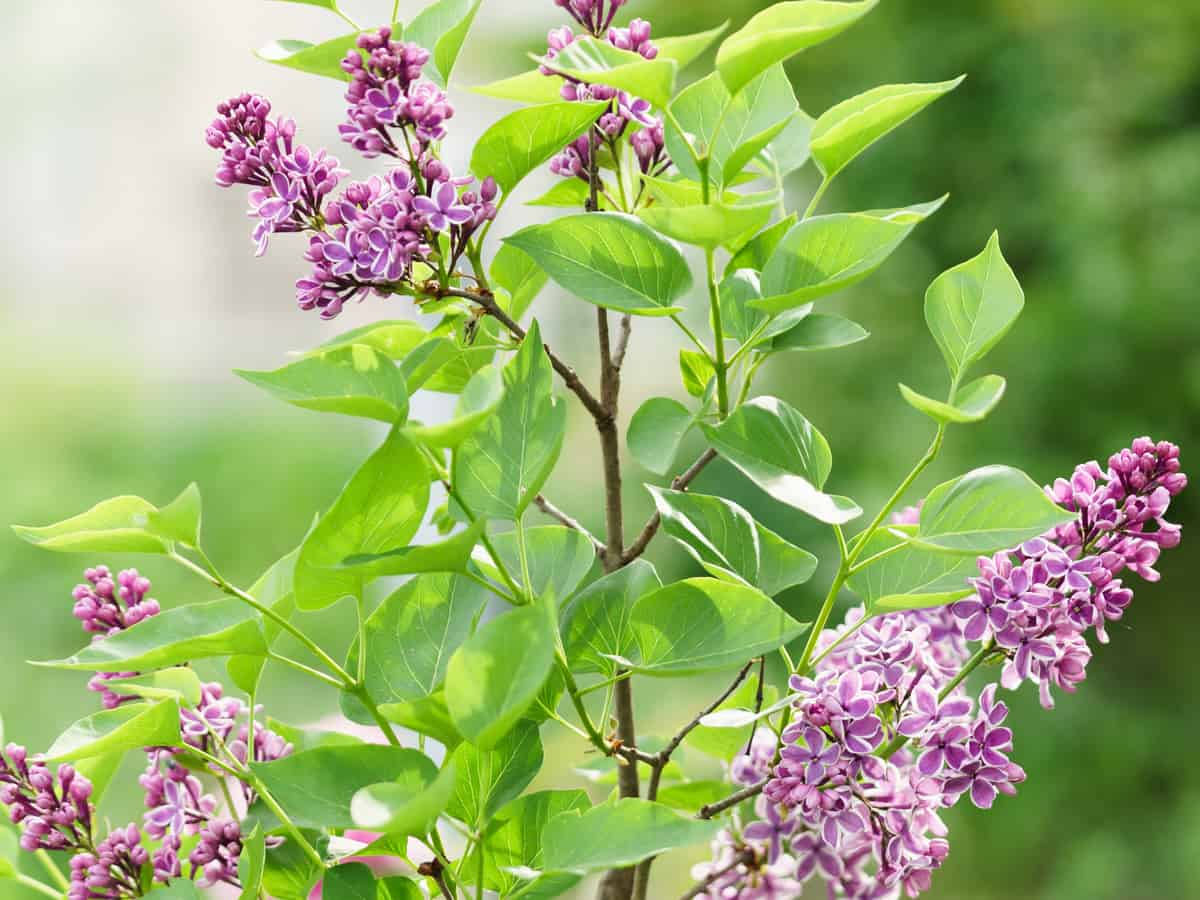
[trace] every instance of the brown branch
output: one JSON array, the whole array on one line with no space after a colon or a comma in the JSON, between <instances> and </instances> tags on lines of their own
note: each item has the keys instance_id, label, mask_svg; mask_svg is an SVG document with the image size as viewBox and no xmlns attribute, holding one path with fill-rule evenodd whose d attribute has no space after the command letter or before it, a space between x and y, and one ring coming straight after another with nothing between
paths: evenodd
<instances>
[{"instance_id":1,"label":"brown branch","mask_svg":"<svg viewBox=\"0 0 1200 900\"><path fill-rule=\"evenodd\" d=\"M730 808L748 799L761 794L769 779L764 779L759 782L743 789L717 802L703 806L697 814L696 818L704 820L710 819Z\"/></svg>"},{"instance_id":2,"label":"brown branch","mask_svg":"<svg viewBox=\"0 0 1200 900\"><path fill-rule=\"evenodd\" d=\"M533 503L546 515L554 519L566 527L581 533L587 538L592 545L597 555L604 562L606 551L605 544L592 534L577 520L556 506L543 495L539 493L534 499Z\"/></svg>"},{"instance_id":3,"label":"brown branch","mask_svg":"<svg viewBox=\"0 0 1200 900\"><path fill-rule=\"evenodd\" d=\"M630 342L632 329L632 314L624 314L620 320L620 328L616 342L613 349L612 360L613 367L618 370L622 369Z\"/></svg>"},{"instance_id":4,"label":"brown branch","mask_svg":"<svg viewBox=\"0 0 1200 900\"><path fill-rule=\"evenodd\" d=\"M649 520L631 546L623 552L621 559L623 564L628 564L642 555L656 535L661 525L661 515L656 512ZM670 487L674 490L685 491L707 465L717 457L717 452L710 448L703 453L690 467L681 474L673 479Z\"/></svg>"},{"instance_id":5,"label":"brown branch","mask_svg":"<svg viewBox=\"0 0 1200 900\"><path fill-rule=\"evenodd\" d=\"M749 848L743 848L735 856L733 861L712 873L682 896L679 900L692 900L705 894L718 881L741 865L751 866L757 862L757 855Z\"/></svg>"}]
</instances>

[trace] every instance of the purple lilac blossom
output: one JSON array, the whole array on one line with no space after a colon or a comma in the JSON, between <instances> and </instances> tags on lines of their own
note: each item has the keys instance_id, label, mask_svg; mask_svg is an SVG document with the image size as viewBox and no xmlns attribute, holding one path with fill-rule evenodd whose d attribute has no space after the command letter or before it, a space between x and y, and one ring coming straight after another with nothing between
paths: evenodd
<instances>
[{"instance_id":1,"label":"purple lilac blossom","mask_svg":"<svg viewBox=\"0 0 1200 900\"><path fill-rule=\"evenodd\" d=\"M817 665L809 677L792 677L793 715L775 759L773 737L732 762L731 780L740 785L756 784L767 770L771 776L755 806L755 819L743 825L738 814L715 841L713 861L697 868L695 877L705 879L740 858L751 858L712 883L705 896L715 898L800 897L802 883L817 873L827 882L830 895L862 900L916 896L925 891L950 850L940 812L965 797L979 809L990 809L1000 794L1013 794L1026 775L1010 758L1014 733L1004 724L1009 710L992 682L974 699L962 683L950 686L973 652L971 642L989 640L1006 659L1000 684L1013 690L1025 679L1039 683L1043 705L1051 707L1050 686L1074 691L1091 656L1085 635L1090 627L1105 643L1104 622L1121 618L1133 595L1116 576L1127 570L1153 581L1160 550L1179 545L1180 527L1164 519L1170 500L1187 486L1175 445L1139 437L1130 448L1111 457L1106 470L1092 461L1047 489L1052 498L1079 518L1013 550L980 559L974 596L950 606L890 614L865 621L862 607L852 611L842 626L824 631L817 641ZM920 508L910 507L895 517L898 523L916 523Z\"/></svg>"},{"instance_id":2,"label":"purple lilac blossom","mask_svg":"<svg viewBox=\"0 0 1200 900\"><path fill-rule=\"evenodd\" d=\"M150 859L150 854L141 844L142 836L136 825L131 824L113 831L91 851L80 852L70 860L70 887L67 894L69 900L115 900L119 898L140 896L143 892L140 886L141 869Z\"/></svg>"},{"instance_id":3,"label":"purple lilac blossom","mask_svg":"<svg viewBox=\"0 0 1200 900\"><path fill-rule=\"evenodd\" d=\"M75 603L73 613L81 622L84 630L93 634L94 642L135 625L161 611L158 601L149 597L151 582L133 569L121 571L114 582L109 567L101 565L85 570L86 582L76 586L72 594ZM137 676L137 671L95 674L88 682L89 689L102 695L104 709L111 709L138 698L131 695L120 695L109 689L108 684L112 680Z\"/></svg>"},{"instance_id":4,"label":"purple lilac blossom","mask_svg":"<svg viewBox=\"0 0 1200 900\"><path fill-rule=\"evenodd\" d=\"M200 831L198 844L188 856L189 863L203 873L197 885L207 887L220 883L238 885L237 875L241 846L240 824L234 819L219 819L211 822Z\"/></svg>"},{"instance_id":5,"label":"purple lilac blossom","mask_svg":"<svg viewBox=\"0 0 1200 900\"><path fill-rule=\"evenodd\" d=\"M10 743L0 757L0 802L8 807L11 821L21 829L20 846L27 851L71 849L88 846L94 811L90 800L93 790L92 783L68 764L59 765L56 772L52 772L44 762L29 759L25 747Z\"/></svg>"},{"instance_id":6,"label":"purple lilac blossom","mask_svg":"<svg viewBox=\"0 0 1200 900\"><path fill-rule=\"evenodd\" d=\"M628 0L555 0L555 4L565 10L584 28L594 35L599 35L609 28L619 9L625 5Z\"/></svg>"}]
</instances>

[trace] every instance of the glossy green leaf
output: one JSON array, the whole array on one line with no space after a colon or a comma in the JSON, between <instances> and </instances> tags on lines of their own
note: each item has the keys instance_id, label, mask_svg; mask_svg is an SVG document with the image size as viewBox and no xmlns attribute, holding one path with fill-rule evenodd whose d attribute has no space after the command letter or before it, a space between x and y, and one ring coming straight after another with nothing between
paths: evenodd
<instances>
[{"instance_id":1,"label":"glossy green leaf","mask_svg":"<svg viewBox=\"0 0 1200 900\"><path fill-rule=\"evenodd\" d=\"M266 646L257 612L238 599L228 598L209 602L170 608L104 640L91 643L69 658L38 663L49 667L89 671L143 671L177 665L198 659L237 654L262 655L266 653Z\"/></svg>"},{"instance_id":2,"label":"glossy green leaf","mask_svg":"<svg viewBox=\"0 0 1200 900\"><path fill-rule=\"evenodd\" d=\"M762 168L766 176L782 180L805 165L810 158L810 139L815 120L803 110L797 110L779 134L774 137L759 156Z\"/></svg>"},{"instance_id":3,"label":"glossy green leaf","mask_svg":"<svg viewBox=\"0 0 1200 900\"><path fill-rule=\"evenodd\" d=\"M147 530L169 541L173 541L193 548L198 546L202 515L202 502L198 486L192 482L179 496L162 508L150 511L147 515Z\"/></svg>"},{"instance_id":4,"label":"glossy green leaf","mask_svg":"<svg viewBox=\"0 0 1200 900\"><path fill-rule=\"evenodd\" d=\"M981 421L989 415L1002 399L1006 386L1005 378L997 375L986 375L957 390L952 404L938 401L915 392L903 384L899 385L901 394L908 404L936 421L943 424L958 423L972 423Z\"/></svg>"},{"instance_id":5,"label":"glossy green leaf","mask_svg":"<svg viewBox=\"0 0 1200 900\"><path fill-rule=\"evenodd\" d=\"M295 572L295 595L299 609L321 609L347 596L356 596L362 589L363 577L351 570L335 568L346 559L357 555L383 552L408 543L418 531L429 499L430 475L427 465L419 450L402 432L394 429L385 442L354 474L328 512L322 517L301 546Z\"/></svg>"},{"instance_id":6,"label":"glossy green leaf","mask_svg":"<svg viewBox=\"0 0 1200 900\"><path fill-rule=\"evenodd\" d=\"M705 395L708 385L716 376L715 368L710 358L705 354L693 350L681 349L679 354L680 370L683 386L691 396L699 398Z\"/></svg>"},{"instance_id":7,"label":"glossy green leaf","mask_svg":"<svg viewBox=\"0 0 1200 900\"><path fill-rule=\"evenodd\" d=\"M862 510L849 498L824 493L823 488L832 468L832 454L824 437L796 410L776 398L760 397L745 404L718 426L701 425L711 445L725 458L773 498L830 524L843 524L861 515Z\"/></svg>"},{"instance_id":8,"label":"glossy green leaf","mask_svg":"<svg viewBox=\"0 0 1200 900\"><path fill-rule=\"evenodd\" d=\"M357 862L346 862L329 868L323 877L322 892L322 900L377 900L377 887L374 873L366 864Z\"/></svg>"},{"instance_id":9,"label":"glossy green leaf","mask_svg":"<svg viewBox=\"0 0 1200 900\"><path fill-rule=\"evenodd\" d=\"M680 36L672 36L654 39L658 50L658 58L674 60L680 71L701 56L730 27L727 21L721 25L709 30Z\"/></svg>"},{"instance_id":10,"label":"glossy green leaf","mask_svg":"<svg viewBox=\"0 0 1200 900\"><path fill-rule=\"evenodd\" d=\"M135 696L147 700L173 699L181 704L194 707L200 704L202 696L202 683L192 668L184 666L174 666L134 677L112 679L105 682L106 687L118 694Z\"/></svg>"},{"instance_id":11,"label":"glossy green leaf","mask_svg":"<svg viewBox=\"0 0 1200 900\"><path fill-rule=\"evenodd\" d=\"M1014 547L1055 527L1075 520L1076 516L1054 503L1036 483L1020 470L1005 466L990 466L974 470L938 486L928 495L921 511L919 527L914 542L930 549L967 555L990 554L1003 549Z\"/></svg>"},{"instance_id":12,"label":"glossy green leaf","mask_svg":"<svg viewBox=\"0 0 1200 900\"><path fill-rule=\"evenodd\" d=\"M665 475L671 470L684 438L694 421L694 414L677 401L667 398L658 397L647 399L635 413L630 422L626 438L629 451L639 465L660 476Z\"/></svg>"},{"instance_id":13,"label":"glossy green leaf","mask_svg":"<svg viewBox=\"0 0 1200 900\"><path fill-rule=\"evenodd\" d=\"M437 0L424 8L412 21L404 33L404 40L413 43L430 50L434 66L425 68L425 74L444 88L448 83L454 66L479 8L482 0Z\"/></svg>"},{"instance_id":14,"label":"glossy green leaf","mask_svg":"<svg viewBox=\"0 0 1200 900\"><path fill-rule=\"evenodd\" d=\"M576 178L558 180L542 195L537 199L526 202L528 206L568 209L579 209L585 207L589 199L590 192L588 184L584 180ZM604 198L599 196L598 200L604 209Z\"/></svg>"},{"instance_id":15,"label":"glossy green leaf","mask_svg":"<svg viewBox=\"0 0 1200 900\"><path fill-rule=\"evenodd\" d=\"M356 555L343 562L342 566L370 578L438 572L451 573L467 573L473 550L486 526L486 521L480 520L442 541L428 544L417 544L375 554Z\"/></svg>"},{"instance_id":16,"label":"glossy green leaf","mask_svg":"<svg viewBox=\"0 0 1200 900\"><path fill-rule=\"evenodd\" d=\"M491 281L509 294L507 311L513 318L520 319L529 308L535 298L547 283L548 276L529 255L509 244L503 244L496 252L490 267ZM571 182L563 180L564 185Z\"/></svg>"},{"instance_id":17,"label":"glossy green leaf","mask_svg":"<svg viewBox=\"0 0 1200 900\"><path fill-rule=\"evenodd\" d=\"M131 703L92 714L74 723L56 739L44 755L46 762L81 759L154 746L174 746L180 744L179 703L170 699L152 703Z\"/></svg>"},{"instance_id":18,"label":"glossy green leaf","mask_svg":"<svg viewBox=\"0 0 1200 900\"><path fill-rule=\"evenodd\" d=\"M724 762L730 762L735 755L743 753L750 739L753 722L733 727L713 727L702 722L686 736L684 743ZM753 716L758 702L759 683L758 672L754 671L739 687L734 693L716 708L715 714L733 710L742 710ZM763 684L762 689L762 709L770 708L778 699L779 691L773 684ZM690 807L694 813L705 801ZM728 784L724 793L715 799L721 799L729 793Z\"/></svg>"},{"instance_id":19,"label":"glossy green leaf","mask_svg":"<svg viewBox=\"0 0 1200 900\"><path fill-rule=\"evenodd\" d=\"M825 178L830 180L861 152L933 102L956 88L963 81L963 76L953 80L936 83L901 84L879 86L842 102L823 113L814 124L811 135L811 153Z\"/></svg>"},{"instance_id":20,"label":"glossy green leaf","mask_svg":"<svg viewBox=\"0 0 1200 900\"><path fill-rule=\"evenodd\" d=\"M295 609L293 580L295 565L299 552L297 548L273 564L251 587L248 592L261 604L271 609L285 619L290 619ZM265 654L234 654L225 664L233 683L248 694L256 693L266 661ZM263 618L260 623L265 643L269 650L282 631L282 626L271 618Z\"/></svg>"},{"instance_id":21,"label":"glossy green leaf","mask_svg":"<svg viewBox=\"0 0 1200 900\"><path fill-rule=\"evenodd\" d=\"M993 233L984 251L977 256L939 275L929 287L925 300L925 313L927 324L947 363L952 377L958 378L974 363L983 358L1010 330L1023 309L1024 295L1018 280L1001 252L998 235Z\"/></svg>"},{"instance_id":22,"label":"glossy green leaf","mask_svg":"<svg viewBox=\"0 0 1200 900\"><path fill-rule=\"evenodd\" d=\"M724 270L724 278L742 269L748 269L760 274L780 242L798 221L797 216L793 213L756 235L734 254Z\"/></svg>"},{"instance_id":23,"label":"glossy green leaf","mask_svg":"<svg viewBox=\"0 0 1200 900\"><path fill-rule=\"evenodd\" d=\"M638 217L661 234L684 243L714 249L729 243L740 235L757 232L768 223L776 207L774 201L763 203L731 205L719 203L704 205L673 207L658 205L639 210Z\"/></svg>"},{"instance_id":24,"label":"glossy green leaf","mask_svg":"<svg viewBox=\"0 0 1200 900\"><path fill-rule=\"evenodd\" d=\"M751 306L751 302L761 298L759 274L751 269L742 269L726 275L719 286L719 300L722 317L722 323L726 336L755 348L764 348L777 336L787 332L811 314L811 303L792 308L780 314L773 315Z\"/></svg>"},{"instance_id":25,"label":"glossy green leaf","mask_svg":"<svg viewBox=\"0 0 1200 900\"><path fill-rule=\"evenodd\" d=\"M456 451L453 462L453 482L463 501L474 516L483 518L516 519L538 493L558 459L565 433L566 406L552 396L553 371L542 344L539 326L534 322L517 353L503 370L504 395L494 412Z\"/></svg>"},{"instance_id":26,"label":"glossy green leaf","mask_svg":"<svg viewBox=\"0 0 1200 900\"><path fill-rule=\"evenodd\" d=\"M471 742L482 748L493 748L513 727L537 697L554 663L555 640L550 617L541 602L507 612L487 622L452 655L446 677L446 699L451 716L458 730Z\"/></svg>"},{"instance_id":27,"label":"glossy green leaf","mask_svg":"<svg viewBox=\"0 0 1200 900\"><path fill-rule=\"evenodd\" d=\"M385 782L366 787L356 793L351 801L351 813L358 827L390 835L408 835L423 836L429 833L453 796L458 777L456 768L452 760L430 781L422 783L415 779Z\"/></svg>"},{"instance_id":28,"label":"glossy green leaf","mask_svg":"<svg viewBox=\"0 0 1200 900\"><path fill-rule=\"evenodd\" d=\"M852 345L870 337L870 333L857 323L836 315L819 313L810 313L789 329L773 338L770 345L771 352L798 351L812 351L834 349Z\"/></svg>"},{"instance_id":29,"label":"glossy green leaf","mask_svg":"<svg viewBox=\"0 0 1200 900\"><path fill-rule=\"evenodd\" d=\"M434 336L425 340L400 361L399 370L402 373L409 396L422 388L436 373L444 365L456 355L457 349L453 341L445 336Z\"/></svg>"},{"instance_id":30,"label":"glossy green leaf","mask_svg":"<svg viewBox=\"0 0 1200 900\"><path fill-rule=\"evenodd\" d=\"M122 496L103 501L85 512L60 522L43 527L13 526L14 533L24 540L43 549L66 552L97 552L166 553L169 549L167 540L150 530L150 515L157 510L151 503L137 496Z\"/></svg>"},{"instance_id":31,"label":"glossy green leaf","mask_svg":"<svg viewBox=\"0 0 1200 900\"><path fill-rule=\"evenodd\" d=\"M792 545L757 523L747 511L737 504L722 498L647 486L653 496L666 533L677 541L714 577L757 588L770 596L808 580L816 570L817 560L810 553Z\"/></svg>"},{"instance_id":32,"label":"glossy green leaf","mask_svg":"<svg viewBox=\"0 0 1200 900\"><path fill-rule=\"evenodd\" d=\"M498 321L490 317L479 320L471 320L456 315L447 317L435 330L436 335L450 340L454 346L454 352L431 377L423 388L428 391L460 395L476 374L495 361L496 355L501 346L507 346L507 341L501 338L503 328ZM473 322L473 331L468 338L464 325L467 321Z\"/></svg>"},{"instance_id":33,"label":"glossy green leaf","mask_svg":"<svg viewBox=\"0 0 1200 900\"><path fill-rule=\"evenodd\" d=\"M395 360L402 360L430 337L428 332L417 323L409 320L383 320L352 329L325 342L306 355L317 354L358 345L365 345Z\"/></svg>"},{"instance_id":34,"label":"glossy green leaf","mask_svg":"<svg viewBox=\"0 0 1200 900\"><path fill-rule=\"evenodd\" d=\"M78 773L84 776L92 783L93 789L90 801L98 807L117 774L125 754L125 750L115 750L107 753L76 761L74 767Z\"/></svg>"},{"instance_id":35,"label":"glossy green leaf","mask_svg":"<svg viewBox=\"0 0 1200 900\"><path fill-rule=\"evenodd\" d=\"M908 544L907 537L882 529L875 533L859 559L866 562L877 554L889 551L887 555L869 564L850 578L849 587L863 599L868 615L881 614L903 610L943 605L970 595L973 591L967 580L978 575L976 558L937 552ZM902 549L892 549L903 543Z\"/></svg>"},{"instance_id":36,"label":"glossy green leaf","mask_svg":"<svg viewBox=\"0 0 1200 900\"><path fill-rule=\"evenodd\" d=\"M687 293L693 284L690 269L676 246L636 218L618 213L584 213L560 218L548 224L528 227L505 239L531 256L559 285L588 302L620 311L641 315L663 316L679 312L683 309L673 304Z\"/></svg>"},{"instance_id":37,"label":"glossy green leaf","mask_svg":"<svg viewBox=\"0 0 1200 900\"><path fill-rule=\"evenodd\" d=\"M581 102L559 102L519 109L505 116L485 131L475 146L471 159L471 169L481 180L491 174L506 194L514 189L524 178L562 150L564 146L589 129L592 124L611 104L601 101Z\"/></svg>"},{"instance_id":38,"label":"glossy green leaf","mask_svg":"<svg viewBox=\"0 0 1200 900\"><path fill-rule=\"evenodd\" d=\"M677 783L660 788L656 801L662 805L686 814L693 815L704 806L718 802L730 795L730 788L727 782L711 780L700 780ZM744 740L738 750L745 746Z\"/></svg>"},{"instance_id":39,"label":"glossy green leaf","mask_svg":"<svg viewBox=\"0 0 1200 900\"><path fill-rule=\"evenodd\" d=\"M686 675L736 666L754 657L777 649L805 632L809 626L795 621L762 592L737 584L710 578L696 578L670 584L645 596L634 607L630 622L639 647L637 660L628 660L629 668L646 675L667 676Z\"/></svg>"},{"instance_id":40,"label":"glossy green leaf","mask_svg":"<svg viewBox=\"0 0 1200 900\"><path fill-rule=\"evenodd\" d=\"M408 412L408 393L404 375L390 359L367 345L352 345L307 357L271 372L235 371L239 376L283 401L305 409L375 419L390 423L403 422Z\"/></svg>"},{"instance_id":41,"label":"glossy green leaf","mask_svg":"<svg viewBox=\"0 0 1200 900\"><path fill-rule=\"evenodd\" d=\"M779 243L762 273L762 291L765 299L751 302L753 306L772 312L780 312L845 288L868 277L900 246L917 224L937 209L942 201L883 213L846 213L812 217L795 225Z\"/></svg>"},{"instance_id":42,"label":"glossy green leaf","mask_svg":"<svg viewBox=\"0 0 1200 900\"><path fill-rule=\"evenodd\" d=\"M818 0L801 0L801 2L783 2L772 5L756 15L741 29L725 40L718 51L717 67L730 92L735 94L766 68L783 61L803 50L832 38L853 24L873 9L878 0L865 0L853 3Z\"/></svg>"},{"instance_id":43,"label":"glossy green leaf","mask_svg":"<svg viewBox=\"0 0 1200 900\"><path fill-rule=\"evenodd\" d=\"M591 541L580 531L556 525L525 528L525 543L531 583L528 587L528 593L540 598L561 602L571 596L595 564L596 553ZM502 562L520 585L521 566L517 532L514 530L493 536L491 541ZM485 548L476 548L475 562L479 569L498 583L502 583L502 578Z\"/></svg>"},{"instance_id":44,"label":"glossy green leaf","mask_svg":"<svg viewBox=\"0 0 1200 900\"><path fill-rule=\"evenodd\" d=\"M447 807L448 814L474 828L482 827L503 806L518 796L535 778L542 766L543 750L537 726L529 722L521 722L489 750L465 742L455 750L452 759L458 775L454 794Z\"/></svg>"},{"instance_id":45,"label":"glossy green leaf","mask_svg":"<svg viewBox=\"0 0 1200 900\"><path fill-rule=\"evenodd\" d=\"M241 849L237 864L238 878L242 886L238 900L257 900L262 886L266 858L265 835L260 823L256 821L247 832L243 826Z\"/></svg>"},{"instance_id":46,"label":"glossy green leaf","mask_svg":"<svg viewBox=\"0 0 1200 900\"><path fill-rule=\"evenodd\" d=\"M600 672L610 677L615 674L617 667L613 657L629 658L636 654L637 642L631 623L632 609L642 597L661 587L661 582L653 566L642 558L595 581L576 596L564 609L562 617L562 641L573 672L582 673Z\"/></svg>"},{"instance_id":47,"label":"glossy green leaf","mask_svg":"<svg viewBox=\"0 0 1200 900\"><path fill-rule=\"evenodd\" d=\"M17 862L20 851L17 837L15 832L7 828L0 831L0 879L14 879L18 876Z\"/></svg>"},{"instance_id":48,"label":"glossy green leaf","mask_svg":"<svg viewBox=\"0 0 1200 900\"><path fill-rule=\"evenodd\" d=\"M630 797L597 806L583 812L572 810L560 814L549 822L543 833L543 851L547 869L584 873L608 868L629 866L668 850L708 842L720 827L720 823L683 817L664 805Z\"/></svg>"},{"instance_id":49,"label":"glossy green leaf","mask_svg":"<svg viewBox=\"0 0 1200 900\"><path fill-rule=\"evenodd\" d=\"M415 440L427 446L454 449L471 437L487 419L495 413L504 396L504 380L501 372L493 366L485 365L471 376L463 388L456 405L452 418L445 422L429 425L412 424L404 431Z\"/></svg>"},{"instance_id":50,"label":"glossy green leaf","mask_svg":"<svg viewBox=\"0 0 1200 900\"><path fill-rule=\"evenodd\" d=\"M648 60L637 53L619 49L607 41L585 35L557 52L553 59L534 57L536 61L556 72L585 83L606 85L644 99L658 107L666 107L672 98L678 65L673 59L665 57Z\"/></svg>"},{"instance_id":51,"label":"glossy green leaf","mask_svg":"<svg viewBox=\"0 0 1200 900\"><path fill-rule=\"evenodd\" d=\"M297 752L270 763L250 763L250 768L297 825L303 828L349 828L355 825L351 810L352 797L362 788L386 781L428 786L436 778L437 768L429 758L416 750L371 744L340 746L325 746ZM261 816L265 824L272 819L264 810Z\"/></svg>"},{"instance_id":52,"label":"glossy green leaf","mask_svg":"<svg viewBox=\"0 0 1200 900\"><path fill-rule=\"evenodd\" d=\"M531 104L543 104L556 102L561 99L560 89L562 83L560 78L544 74L537 68L527 72L484 85L470 88L475 93L499 99Z\"/></svg>"},{"instance_id":53,"label":"glossy green leaf","mask_svg":"<svg viewBox=\"0 0 1200 900\"><path fill-rule=\"evenodd\" d=\"M345 81L349 81L349 76L340 66L347 53L356 47L360 32L354 32L317 44L300 40L284 39L273 41L255 52L264 61L305 72ZM397 22L392 28L398 35L403 29Z\"/></svg>"},{"instance_id":54,"label":"glossy green leaf","mask_svg":"<svg viewBox=\"0 0 1200 900\"><path fill-rule=\"evenodd\" d=\"M376 883L377 887L376 900L425 900L425 896L414 880L400 876L393 876L378 879Z\"/></svg>"},{"instance_id":55,"label":"glossy green leaf","mask_svg":"<svg viewBox=\"0 0 1200 900\"><path fill-rule=\"evenodd\" d=\"M267 896L279 900L307 900L315 883L324 873L324 868L316 864L299 846L295 840L285 840L284 842L267 850L263 878L263 889ZM304 836L320 851L328 845L328 838L319 832L307 831ZM175 884L182 883L176 879Z\"/></svg>"},{"instance_id":56,"label":"glossy green leaf","mask_svg":"<svg viewBox=\"0 0 1200 900\"><path fill-rule=\"evenodd\" d=\"M380 704L380 712L390 721L423 735L430 737L444 745L448 750L452 750L463 741L462 735L455 728L445 701L444 691L438 691L428 697L414 701L384 704Z\"/></svg>"},{"instance_id":57,"label":"glossy green leaf","mask_svg":"<svg viewBox=\"0 0 1200 900\"><path fill-rule=\"evenodd\" d=\"M425 574L410 580L390 595L368 618L365 625L367 655L366 670L366 687L377 703L390 703L422 699L433 693L443 682L451 655L471 634L489 598L487 590L465 577L447 574Z\"/></svg>"}]
</instances>

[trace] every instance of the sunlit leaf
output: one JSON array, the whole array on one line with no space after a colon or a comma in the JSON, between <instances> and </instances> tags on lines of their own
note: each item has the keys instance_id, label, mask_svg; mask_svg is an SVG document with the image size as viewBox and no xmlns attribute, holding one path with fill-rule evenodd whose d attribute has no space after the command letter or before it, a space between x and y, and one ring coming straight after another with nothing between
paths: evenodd
<instances>
[{"instance_id":1,"label":"sunlit leaf","mask_svg":"<svg viewBox=\"0 0 1200 900\"><path fill-rule=\"evenodd\" d=\"M986 375L956 390L954 403L946 403L924 396L901 384L900 392L907 403L939 423L971 423L981 421L991 413L1002 399L1006 386L1005 378L997 375Z\"/></svg>"},{"instance_id":2,"label":"sunlit leaf","mask_svg":"<svg viewBox=\"0 0 1200 900\"><path fill-rule=\"evenodd\" d=\"M510 192L529 174L546 162L587 129L610 105L607 101L559 102L519 109L501 119L484 132L475 146L471 160L471 169L479 178L494 177L504 193Z\"/></svg>"},{"instance_id":3,"label":"sunlit leaf","mask_svg":"<svg viewBox=\"0 0 1200 900\"><path fill-rule=\"evenodd\" d=\"M436 0L423 9L412 21L404 33L404 39L431 51L433 66L426 68L425 74L444 88L449 82L452 70L480 6L482 0Z\"/></svg>"},{"instance_id":4,"label":"sunlit leaf","mask_svg":"<svg viewBox=\"0 0 1200 900\"><path fill-rule=\"evenodd\" d=\"M637 411L631 419L627 434L627 444L631 454L638 464L658 475L666 475L673 465L684 437L694 422L694 414L677 401L668 398L658 397L648 399Z\"/></svg>"},{"instance_id":5,"label":"sunlit leaf","mask_svg":"<svg viewBox=\"0 0 1200 900\"><path fill-rule=\"evenodd\" d=\"M629 866L668 850L709 841L720 827L720 823L684 817L664 805L633 798L598 805L584 812L572 810L559 814L548 823L544 831L544 858L547 869L584 873L608 868Z\"/></svg>"},{"instance_id":6,"label":"sunlit leaf","mask_svg":"<svg viewBox=\"0 0 1200 900\"><path fill-rule=\"evenodd\" d=\"M179 703L172 699L151 703L131 703L92 714L74 723L56 739L43 756L47 762L81 759L154 746L174 746L180 743Z\"/></svg>"},{"instance_id":7,"label":"sunlit leaf","mask_svg":"<svg viewBox=\"0 0 1200 900\"><path fill-rule=\"evenodd\" d=\"M585 35L557 52L553 59L534 57L536 61L556 72L585 83L606 85L647 100L654 106L665 107L673 94L678 64L672 59L665 57L648 60L637 53L619 49L607 41Z\"/></svg>"},{"instance_id":8,"label":"sunlit leaf","mask_svg":"<svg viewBox=\"0 0 1200 900\"><path fill-rule=\"evenodd\" d=\"M573 598L563 611L561 632L565 650L573 671L581 673L598 672L611 676L618 669L613 657L628 658L636 654L636 640L631 623L632 609L642 597L661 587L661 582L653 566L642 558L595 581Z\"/></svg>"}]
</instances>

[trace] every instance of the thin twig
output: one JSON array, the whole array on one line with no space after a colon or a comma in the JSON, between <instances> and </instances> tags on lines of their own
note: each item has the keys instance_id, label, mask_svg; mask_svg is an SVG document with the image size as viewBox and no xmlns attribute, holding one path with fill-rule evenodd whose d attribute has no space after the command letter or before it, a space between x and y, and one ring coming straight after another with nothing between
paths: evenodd
<instances>
[{"instance_id":1,"label":"thin twig","mask_svg":"<svg viewBox=\"0 0 1200 900\"><path fill-rule=\"evenodd\" d=\"M661 525L661 514L655 513L646 524L635 541L622 555L622 562L628 564L643 554L657 533ZM710 448L703 453L690 467L672 481L671 488L678 491L686 490L689 486L708 464L712 462L718 455L716 451Z\"/></svg>"},{"instance_id":2,"label":"thin twig","mask_svg":"<svg viewBox=\"0 0 1200 900\"><path fill-rule=\"evenodd\" d=\"M591 543L601 561L605 559L606 549L604 543L596 537L581 523L556 506L543 495L539 493L534 499L534 503L543 513L569 528L583 534Z\"/></svg>"},{"instance_id":3,"label":"thin twig","mask_svg":"<svg viewBox=\"0 0 1200 900\"><path fill-rule=\"evenodd\" d=\"M618 336L612 353L612 366L619 371L623 366L630 342L632 329L632 314L625 314L620 319Z\"/></svg>"},{"instance_id":4,"label":"thin twig","mask_svg":"<svg viewBox=\"0 0 1200 900\"><path fill-rule=\"evenodd\" d=\"M756 857L753 851L748 848L743 848L730 863L715 871L682 896L680 900L690 900L705 895L712 885L741 865L751 865L755 863Z\"/></svg>"},{"instance_id":5,"label":"thin twig","mask_svg":"<svg viewBox=\"0 0 1200 900\"><path fill-rule=\"evenodd\" d=\"M711 819L728 809L746 800L761 794L769 779L764 779L759 782L743 789L717 802L702 806L695 818L705 820Z\"/></svg>"}]
</instances>

